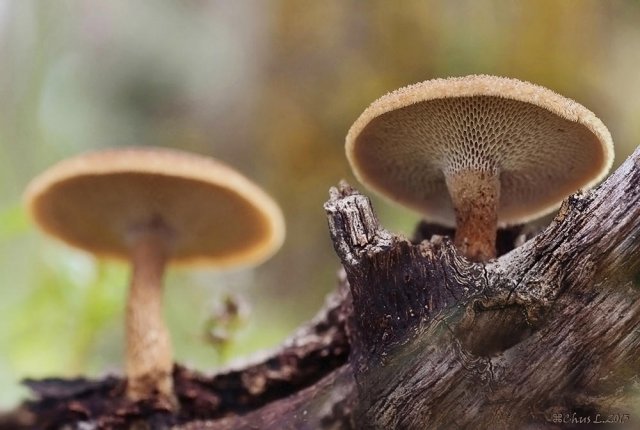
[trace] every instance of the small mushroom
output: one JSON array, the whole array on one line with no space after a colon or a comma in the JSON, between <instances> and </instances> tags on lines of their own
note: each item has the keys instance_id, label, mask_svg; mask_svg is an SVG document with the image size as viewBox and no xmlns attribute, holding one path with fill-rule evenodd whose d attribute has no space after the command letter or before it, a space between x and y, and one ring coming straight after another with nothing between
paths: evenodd
<instances>
[{"instance_id":1,"label":"small mushroom","mask_svg":"<svg viewBox=\"0 0 640 430\"><path fill-rule=\"evenodd\" d=\"M456 223L455 244L469 258L476 261L486 261L494 256L497 226L526 222L553 211L566 196L578 189L592 186L605 176L613 162L613 143L607 128L592 112L579 104L543 87L514 79L482 75L432 80L405 87L385 95L371 104L353 124L346 138L346 155L357 178L367 186L386 197L422 213L426 219L450 226Z\"/></svg>"},{"instance_id":2,"label":"small mushroom","mask_svg":"<svg viewBox=\"0 0 640 430\"><path fill-rule=\"evenodd\" d=\"M170 336L162 318L162 278L167 263L189 264L196 263L217 266L255 265L272 255L283 243L284 225L282 214L276 203L257 186L231 168L213 159L173 150L154 148L129 148L88 153L60 162L32 181L24 196L32 217L44 231L71 245L101 256L127 260L132 264L132 277L126 311L126 349L127 397L133 401L156 398L171 406L176 406L172 378L173 359Z\"/></svg>"}]
</instances>

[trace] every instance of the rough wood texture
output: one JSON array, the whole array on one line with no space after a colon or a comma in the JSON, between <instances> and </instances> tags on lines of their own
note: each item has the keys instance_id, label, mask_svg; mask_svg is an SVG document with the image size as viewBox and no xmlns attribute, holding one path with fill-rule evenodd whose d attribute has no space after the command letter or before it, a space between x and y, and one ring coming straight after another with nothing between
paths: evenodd
<instances>
[{"instance_id":1,"label":"rough wood texture","mask_svg":"<svg viewBox=\"0 0 640 430\"><path fill-rule=\"evenodd\" d=\"M299 329L279 348L231 369L209 376L177 366L174 370L173 377L176 394L180 402L180 410L174 414L169 413L164 405L151 401L132 403L125 398L125 380L118 377L109 377L95 381L83 379L66 380L54 378L38 381L30 380L25 382L35 395L35 400L29 400L16 410L0 416L0 430L77 428L88 429L127 429L135 425L139 428L163 429L186 423L247 414L266 405L282 405L283 410L291 411L291 406L277 402L291 395L313 398L314 390L323 391L319 382L346 365L349 349L344 322L351 309L346 282L343 275L338 290L329 297L324 307L313 320ZM351 416L346 412L347 404L334 396L326 396L336 408L333 417L315 417L329 423L341 419L338 415ZM273 417L284 420L294 419L283 413Z\"/></svg>"},{"instance_id":2,"label":"rough wood texture","mask_svg":"<svg viewBox=\"0 0 640 430\"><path fill-rule=\"evenodd\" d=\"M638 381L640 375L640 190L640 148L597 190L569 197L550 226L523 245L486 264L473 263L462 257L444 235L429 236L434 228L421 224L415 242L391 234L380 226L367 198L343 183L331 195L325 206L334 247L344 266L347 282L323 315L280 350L264 360L228 373L206 378L188 372L182 383L178 372L176 386L184 402L184 380L194 387L192 402L203 403L188 416L168 417L129 406L129 414L119 422L129 424L143 419L157 427L177 422L184 429L428 429L518 429L591 428L640 428ZM41 385L37 389L43 400L29 403L7 420L54 409L70 423L77 422L80 409L86 422L99 423L98 418L79 407L77 391L59 395L66 385L55 383L54 396ZM518 236L519 228L501 234L506 242ZM628 422L611 426L600 424L608 419ZM79 391L98 393L92 384Z\"/></svg>"},{"instance_id":3,"label":"rough wood texture","mask_svg":"<svg viewBox=\"0 0 640 430\"><path fill-rule=\"evenodd\" d=\"M569 197L551 225L537 237L488 265L474 264L460 257L447 239L439 238L418 244L391 235L379 226L367 199L344 184L333 190L326 207L335 248L345 267L353 298L353 325L351 362L357 383L356 420L363 428L523 428L529 425L553 429L553 421L579 419L594 421L613 414L633 414L640 368L640 333L636 330L640 321L639 271L640 265L640 149L636 151L597 191ZM635 426L640 426L640 416L636 416Z\"/></svg>"}]
</instances>

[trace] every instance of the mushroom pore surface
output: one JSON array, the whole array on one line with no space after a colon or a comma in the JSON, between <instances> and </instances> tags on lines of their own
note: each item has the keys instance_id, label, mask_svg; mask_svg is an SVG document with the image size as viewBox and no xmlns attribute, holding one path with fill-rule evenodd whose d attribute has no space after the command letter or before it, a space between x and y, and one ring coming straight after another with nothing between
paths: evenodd
<instances>
[{"instance_id":1,"label":"mushroom pore surface","mask_svg":"<svg viewBox=\"0 0 640 430\"><path fill-rule=\"evenodd\" d=\"M496 172L500 179L500 197L498 207L498 221L504 224L524 222L547 213L555 208L564 197L592 180L611 160L598 137L584 124L566 119L546 109L531 103L495 96L469 96L425 100L375 116L352 137L350 160L359 179L390 199L421 212L429 219L452 226L455 216L444 175L467 171Z\"/></svg>"}]
</instances>

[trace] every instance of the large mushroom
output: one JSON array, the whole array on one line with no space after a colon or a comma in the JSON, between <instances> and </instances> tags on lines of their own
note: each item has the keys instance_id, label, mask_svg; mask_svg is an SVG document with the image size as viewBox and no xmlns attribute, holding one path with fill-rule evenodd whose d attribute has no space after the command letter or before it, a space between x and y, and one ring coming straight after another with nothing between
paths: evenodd
<instances>
[{"instance_id":1,"label":"large mushroom","mask_svg":"<svg viewBox=\"0 0 640 430\"><path fill-rule=\"evenodd\" d=\"M173 358L170 337L162 316L162 278L167 263L189 264L196 263L217 266L254 265L266 259L280 247L284 237L284 224L282 214L276 203L257 186L231 168L213 159L173 150L154 148L128 148L89 153L60 162L33 180L26 191L25 199L33 219L48 233L69 244L97 255L131 261L133 271L126 311L126 349L127 397L133 401L156 398L168 405L176 406L172 378Z\"/></svg>"},{"instance_id":2,"label":"large mushroom","mask_svg":"<svg viewBox=\"0 0 640 430\"><path fill-rule=\"evenodd\" d=\"M447 225L456 224L455 245L470 259L481 262L494 257L497 226L527 222L554 210L566 196L578 189L591 187L605 176L613 162L613 143L607 128L592 112L579 104L543 87L514 79L482 75L472 75L466 77L432 80L405 87L385 95L372 103L353 124L346 138L346 154L356 176L361 182L386 197L420 212L427 219Z\"/></svg>"}]
</instances>

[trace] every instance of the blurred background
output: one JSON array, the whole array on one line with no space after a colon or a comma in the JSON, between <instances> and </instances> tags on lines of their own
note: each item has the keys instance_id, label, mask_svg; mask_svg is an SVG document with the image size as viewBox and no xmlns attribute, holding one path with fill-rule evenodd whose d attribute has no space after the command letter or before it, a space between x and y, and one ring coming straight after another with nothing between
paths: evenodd
<instances>
[{"instance_id":1,"label":"blurred background","mask_svg":"<svg viewBox=\"0 0 640 430\"><path fill-rule=\"evenodd\" d=\"M329 188L344 177L356 185L344 156L344 137L350 125L372 100L398 87L436 77L482 73L515 77L544 85L574 99L595 112L609 128L616 144L616 166L640 143L640 2L636 0L542 0L514 2L475 0L441 1L334 0L318 2L293 0L175 1L132 2L123 0L62 0L56 1L0 0L0 377L0 409L8 409L27 394L19 385L20 378L122 373L123 320L128 271L123 265L102 262L48 239L31 224L22 207L21 194L30 179L58 160L89 150L116 146L151 145L174 147L216 157L232 165L265 188L283 206L289 235L281 252L258 269L223 272L204 270L170 270L167 277L165 310L178 362L209 373L235 359L276 345L322 306L324 296L334 288L338 261L333 252L322 207ZM375 207L387 228L409 235L419 217L374 198Z\"/></svg>"}]
</instances>

